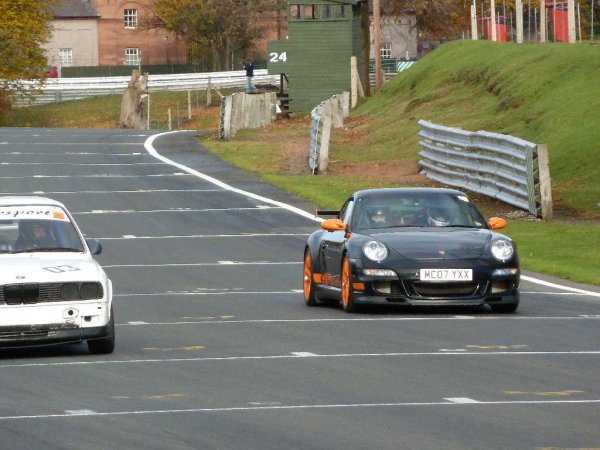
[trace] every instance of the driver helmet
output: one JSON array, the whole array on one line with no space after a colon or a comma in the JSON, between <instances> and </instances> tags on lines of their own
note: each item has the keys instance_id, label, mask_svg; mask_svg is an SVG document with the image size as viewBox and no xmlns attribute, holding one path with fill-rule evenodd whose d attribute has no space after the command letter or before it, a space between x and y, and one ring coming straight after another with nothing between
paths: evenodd
<instances>
[{"instance_id":1,"label":"driver helmet","mask_svg":"<svg viewBox=\"0 0 600 450\"><path fill-rule=\"evenodd\" d=\"M442 208L429 208L428 213L428 222L430 226L435 226L437 227L450 225L451 220L447 212Z\"/></svg>"},{"instance_id":2,"label":"driver helmet","mask_svg":"<svg viewBox=\"0 0 600 450\"><path fill-rule=\"evenodd\" d=\"M19 224L19 230L22 237L28 240L41 240L52 239L53 236L52 229L50 222L45 220L22 220Z\"/></svg>"},{"instance_id":3,"label":"driver helmet","mask_svg":"<svg viewBox=\"0 0 600 450\"><path fill-rule=\"evenodd\" d=\"M385 211L381 208L377 208L372 211L371 217L371 221L374 223L382 223L386 221L386 216Z\"/></svg>"}]
</instances>

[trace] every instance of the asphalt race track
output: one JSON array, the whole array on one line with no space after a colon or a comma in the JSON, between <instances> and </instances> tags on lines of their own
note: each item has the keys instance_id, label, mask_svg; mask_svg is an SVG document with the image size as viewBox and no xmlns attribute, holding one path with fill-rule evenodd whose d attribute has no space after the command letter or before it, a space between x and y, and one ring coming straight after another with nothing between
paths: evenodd
<instances>
[{"instance_id":1,"label":"asphalt race track","mask_svg":"<svg viewBox=\"0 0 600 450\"><path fill-rule=\"evenodd\" d=\"M173 133L157 136L142 131L110 130L4 129L0 131L0 194L5 195L39 194L65 202L86 235L101 240L105 251L97 257L113 281L117 342L113 355L89 356L86 344L0 351L0 447L10 449L567 449L600 448L600 289L527 274L522 283L521 307L515 315L500 315L483 308L425 309L372 308L351 316L334 307L307 308L302 301L302 256L305 237L318 226L310 214L313 207L202 151L193 133Z\"/></svg>"}]
</instances>

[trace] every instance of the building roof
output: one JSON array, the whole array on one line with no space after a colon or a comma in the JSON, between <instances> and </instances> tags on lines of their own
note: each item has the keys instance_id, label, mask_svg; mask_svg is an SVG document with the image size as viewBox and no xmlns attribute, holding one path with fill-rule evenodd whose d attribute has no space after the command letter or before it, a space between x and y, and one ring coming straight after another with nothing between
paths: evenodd
<instances>
[{"instance_id":1,"label":"building roof","mask_svg":"<svg viewBox=\"0 0 600 450\"><path fill-rule=\"evenodd\" d=\"M60 19L89 18L98 18L99 15L96 9L93 5L90 0L60 0L60 2L53 8L55 13L55 18Z\"/></svg>"}]
</instances>

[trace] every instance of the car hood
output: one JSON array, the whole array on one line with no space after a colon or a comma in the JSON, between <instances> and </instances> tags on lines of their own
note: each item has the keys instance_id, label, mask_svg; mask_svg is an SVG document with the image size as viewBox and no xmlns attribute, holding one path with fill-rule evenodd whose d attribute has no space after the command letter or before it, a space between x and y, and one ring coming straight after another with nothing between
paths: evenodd
<instances>
[{"instance_id":1,"label":"car hood","mask_svg":"<svg viewBox=\"0 0 600 450\"><path fill-rule=\"evenodd\" d=\"M394 252L404 258L411 259L442 259L446 260L453 259L478 258L482 256L487 243L491 236L491 231L484 229L455 229L424 228L417 231L405 230L393 232L372 233L371 237L383 243Z\"/></svg>"},{"instance_id":2,"label":"car hood","mask_svg":"<svg viewBox=\"0 0 600 450\"><path fill-rule=\"evenodd\" d=\"M87 255L80 255L66 258L63 252L58 260L56 254L14 254L0 257L0 284L76 281L90 281L102 279L103 270L95 260Z\"/></svg>"}]
</instances>

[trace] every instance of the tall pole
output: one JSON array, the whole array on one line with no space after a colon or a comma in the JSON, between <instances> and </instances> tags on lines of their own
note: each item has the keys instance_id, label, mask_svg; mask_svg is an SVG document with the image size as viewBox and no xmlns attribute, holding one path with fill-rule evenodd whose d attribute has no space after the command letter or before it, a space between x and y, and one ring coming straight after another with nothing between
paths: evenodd
<instances>
[{"instance_id":1,"label":"tall pole","mask_svg":"<svg viewBox=\"0 0 600 450\"><path fill-rule=\"evenodd\" d=\"M583 41L582 40L581 25L581 18L580 3L578 2L576 6L577 17L578 27L579 42Z\"/></svg>"},{"instance_id":2,"label":"tall pole","mask_svg":"<svg viewBox=\"0 0 600 450\"><path fill-rule=\"evenodd\" d=\"M381 30L380 7L380 0L373 0L374 20L373 27L374 31L375 63L375 90L376 92L380 90L382 86L382 76L381 47Z\"/></svg>"},{"instance_id":3,"label":"tall pole","mask_svg":"<svg viewBox=\"0 0 600 450\"><path fill-rule=\"evenodd\" d=\"M574 0L568 0L568 40L570 44L576 42L576 38L575 17L575 7Z\"/></svg>"},{"instance_id":4,"label":"tall pole","mask_svg":"<svg viewBox=\"0 0 600 450\"><path fill-rule=\"evenodd\" d=\"M497 41L497 34L496 17L495 4L495 0L490 0L491 22L491 38L493 42Z\"/></svg>"},{"instance_id":5,"label":"tall pole","mask_svg":"<svg viewBox=\"0 0 600 450\"><path fill-rule=\"evenodd\" d=\"M503 18L503 22L505 26L505 30L506 29L508 21L507 22L506 11L506 0L503 0L503 10L502 14ZM507 41L510 41L510 38L508 34L507 37Z\"/></svg>"},{"instance_id":6,"label":"tall pole","mask_svg":"<svg viewBox=\"0 0 600 450\"><path fill-rule=\"evenodd\" d=\"M485 17L484 10L484 1L482 0L481 5L481 14L480 16L482 20L481 21L481 34L483 38L486 38L485 33L483 17Z\"/></svg>"},{"instance_id":7,"label":"tall pole","mask_svg":"<svg viewBox=\"0 0 600 450\"><path fill-rule=\"evenodd\" d=\"M528 41L531 41L531 0L528 0L528 16L527 14L528 20Z\"/></svg>"},{"instance_id":8,"label":"tall pole","mask_svg":"<svg viewBox=\"0 0 600 450\"><path fill-rule=\"evenodd\" d=\"M594 5L595 1L593 0L591 0L591 27L590 40L594 41Z\"/></svg>"},{"instance_id":9,"label":"tall pole","mask_svg":"<svg viewBox=\"0 0 600 450\"><path fill-rule=\"evenodd\" d=\"M516 0L515 8L516 24L516 30L517 34L516 43L523 43L523 5L522 0Z\"/></svg>"},{"instance_id":10,"label":"tall pole","mask_svg":"<svg viewBox=\"0 0 600 450\"><path fill-rule=\"evenodd\" d=\"M477 13L475 0L473 0L473 4L471 6L471 36L472 40L476 40L478 39L477 18Z\"/></svg>"},{"instance_id":11,"label":"tall pole","mask_svg":"<svg viewBox=\"0 0 600 450\"><path fill-rule=\"evenodd\" d=\"M360 18L361 26L361 50L359 68L360 66L360 74L362 89L366 96L370 96L371 91L370 84L370 56L371 40L370 29L371 23L369 9L367 3L362 3L361 6Z\"/></svg>"},{"instance_id":12,"label":"tall pole","mask_svg":"<svg viewBox=\"0 0 600 450\"><path fill-rule=\"evenodd\" d=\"M545 0L540 0L540 42L545 43L546 41L547 32L546 21L546 11Z\"/></svg>"}]
</instances>

